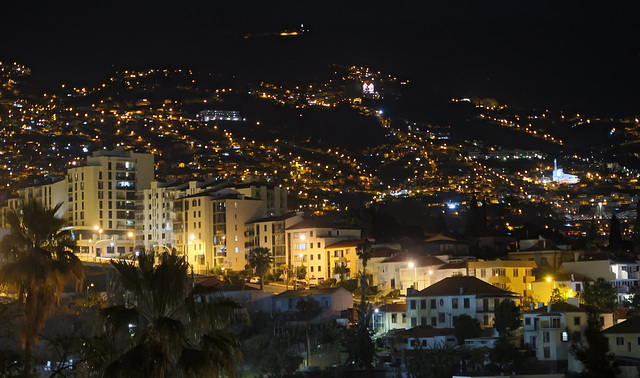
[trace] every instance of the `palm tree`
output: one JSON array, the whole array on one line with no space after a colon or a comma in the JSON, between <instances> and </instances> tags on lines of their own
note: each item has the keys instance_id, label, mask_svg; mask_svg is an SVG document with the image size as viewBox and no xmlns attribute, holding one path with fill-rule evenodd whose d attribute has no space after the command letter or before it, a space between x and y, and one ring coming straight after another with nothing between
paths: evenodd
<instances>
[{"instance_id":1,"label":"palm tree","mask_svg":"<svg viewBox=\"0 0 640 378\"><path fill-rule=\"evenodd\" d=\"M191 376L195 377L227 375L232 377L236 375L237 366L241 358L238 341L228 328L233 320L246 315L238 303L211 290L193 284L188 275L188 264L183 257L165 253L160 256L158 265L154 266L155 256L144 253L139 255L137 264L124 261L111 261L117 273L118 283L126 292L127 303L113 306L102 310L106 332L104 338L114 340L113 349L123 353L115 353L113 358L108 359L104 374L108 377L163 377L169 375Z\"/></svg>"},{"instance_id":2,"label":"palm tree","mask_svg":"<svg viewBox=\"0 0 640 378\"><path fill-rule=\"evenodd\" d=\"M349 269L343 264L338 264L334 267L333 272L333 274L339 276L340 281L343 281L346 275L349 271Z\"/></svg>"},{"instance_id":3,"label":"palm tree","mask_svg":"<svg viewBox=\"0 0 640 378\"><path fill-rule=\"evenodd\" d=\"M17 302L24 315L24 320L21 332L21 342L25 353L24 375L31 375L31 353L39 338L39 332L44 326L46 320L53 312L68 281L74 280L77 289L84 278L84 267L75 254L78 248L71 236L70 230L64 228L66 221L56 214L63 204L58 204L52 208L46 208L37 201L22 202L20 209L11 209L5 213L5 219L10 228L10 234L6 235L0 243L0 257L5 263L0 269L0 280L5 284L17 289Z\"/></svg>"},{"instance_id":4,"label":"palm tree","mask_svg":"<svg viewBox=\"0 0 640 378\"><path fill-rule=\"evenodd\" d=\"M271 264L275 259L272 257L268 248L260 247L256 248L252 249L248 259L251 267L255 270L256 275L261 278L260 283L260 289L263 290L264 284L264 277L270 268Z\"/></svg>"}]
</instances>

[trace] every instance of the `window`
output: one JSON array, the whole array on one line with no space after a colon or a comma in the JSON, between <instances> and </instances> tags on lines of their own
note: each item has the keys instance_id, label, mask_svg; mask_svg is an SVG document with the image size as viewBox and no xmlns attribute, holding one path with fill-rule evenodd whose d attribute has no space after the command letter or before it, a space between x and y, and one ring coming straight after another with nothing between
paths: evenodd
<instances>
[{"instance_id":1,"label":"window","mask_svg":"<svg viewBox=\"0 0 640 378\"><path fill-rule=\"evenodd\" d=\"M318 266L318 267L317 271L320 272L321 272L321 266Z\"/></svg>"},{"instance_id":2,"label":"window","mask_svg":"<svg viewBox=\"0 0 640 378\"><path fill-rule=\"evenodd\" d=\"M427 325L427 318L425 317L421 317L421 325Z\"/></svg>"},{"instance_id":3,"label":"window","mask_svg":"<svg viewBox=\"0 0 640 378\"><path fill-rule=\"evenodd\" d=\"M436 327L437 325L437 321L436 317L431 317L431 325L432 327Z\"/></svg>"},{"instance_id":4,"label":"window","mask_svg":"<svg viewBox=\"0 0 640 378\"><path fill-rule=\"evenodd\" d=\"M544 354L544 358L550 358L550 347L544 347L543 352Z\"/></svg>"},{"instance_id":5,"label":"window","mask_svg":"<svg viewBox=\"0 0 640 378\"><path fill-rule=\"evenodd\" d=\"M410 308L411 310L415 310L416 308L416 300L411 300L410 303Z\"/></svg>"},{"instance_id":6,"label":"window","mask_svg":"<svg viewBox=\"0 0 640 378\"><path fill-rule=\"evenodd\" d=\"M431 299L430 302L430 307L431 309L435 309L436 307L436 301L435 299Z\"/></svg>"},{"instance_id":7,"label":"window","mask_svg":"<svg viewBox=\"0 0 640 378\"><path fill-rule=\"evenodd\" d=\"M300 250L306 250L306 243L299 243L301 244L297 244L297 249Z\"/></svg>"},{"instance_id":8,"label":"window","mask_svg":"<svg viewBox=\"0 0 640 378\"><path fill-rule=\"evenodd\" d=\"M439 313L438 316L438 322L440 323L444 323L445 321L445 313Z\"/></svg>"},{"instance_id":9,"label":"window","mask_svg":"<svg viewBox=\"0 0 640 378\"><path fill-rule=\"evenodd\" d=\"M415 317L411 317L411 327L416 327L417 325L417 318Z\"/></svg>"},{"instance_id":10,"label":"window","mask_svg":"<svg viewBox=\"0 0 640 378\"><path fill-rule=\"evenodd\" d=\"M317 248L321 248L321 243L319 242L317 242Z\"/></svg>"},{"instance_id":11,"label":"window","mask_svg":"<svg viewBox=\"0 0 640 378\"><path fill-rule=\"evenodd\" d=\"M482 278L486 277L486 269L481 269L480 272L480 277Z\"/></svg>"},{"instance_id":12,"label":"window","mask_svg":"<svg viewBox=\"0 0 640 378\"><path fill-rule=\"evenodd\" d=\"M498 299L494 299L494 309L498 308L500 304L500 300Z\"/></svg>"},{"instance_id":13,"label":"window","mask_svg":"<svg viewBox=\"0 0 640 378\"><path fill-rule=\"evenodd\" d=\"M576 283L575 286L576 293L577 292L581 292L581 285L580 283Z\"/></svg>"},{"instance_id":14,"label":"window","mask_svg":"<svg viewBox=\"0 0 640 378\"><path fill-rule=\"evenodd\" d=\"M321 258L321 254L318 254L317 257L318 260L322 259Z\"/></svg>"},{"instance_id":15,"label":"window","mask_svg":"<svg viewBox=\"0 0 640 378\"><path fill-rule=\"evenodd\" d=\"M550 340L550 333L548 332L543 332L543 342L549 342Z\"/></svg>"},{"instance_id":16,"label":"window","mask_svg":"<svg viewBox=\"0 0 640 378\"><path fill-rule=\"evenodd\" d=\"M568 336L568 332L564 331L562 333L562 340L563 342L567 342L569 338Z\"/></svg>"},{"instance_id":17,"label":"window","mask_svg":"<svg viewBox=\"0 0 640 378\"><path fill-rule=\"evenodd\" d=\"M313 272L314 272L314 267L312 266L310 266L310 271Z\"/></svg>"},{"instance_id":18,"label":"window","mask_svg":"<svg viewBox=\"0 0 640 378\"><path fill-rule=\"evenodd\" d=\"M465 309L469 309L470 307L470 299L468 298L464 298L463 301L463 306Z\"/></svg>"},{"instance_id":19,"label":"window","mask_svg":"<svg viewBox=\"0 0 640 378\"><path fill-rule=\"evenodd\" d=\"M452 307L453 309L457 309L458 307L458 299L456 298L452 298Z\"/></svg>"},{"instance_id":20,"label":"window","mask_svg":"<svg viewBox=\"0 0 640 378\"><path fill-rule=\"evenodd\" d=\"M515 268L513 270L513 277L518 277L518 270L519 269Z\"/></svg>"},{"instance_id":21,"label":"window","mask_svg":"<svg viewBox=\"0 0 640 378\"><path fill-rule=\"evenodd\" d=\"M310 260L313 260L314 255L312 254L310 254Z\"/></svg>"},{"instance_id":22,"label":"window","mask_svg":"<svg viewBox=\"0 0 640 378\"><path fill-rule=\"evenodd\" d=\"M310 249L313 249L313 243L309 243Z\"/></svg>"},{"instance_id":23,"label":"window","mask_svg":"<svg viewBox=\"0 0 640 378\"><path fill-rule=\"evenodd\" d=\"M391 314L391 323L396 324L397 322L397 314Z\"/></svg>"},{"instance_id":24,"label":"window","mask_svg":"<svg viewBox=\"0 0 640 378\"><path fill-rule=\"evenodd\" d=\"M530 324L531 326L531 318L529 317L525 317L525 325L529 326Z\"/></svg>"},{"instance_id":25,"label":"window","mask_svg":"<svg viewBox=\"0 0 640 378\"><path fill-rule=\"evenodd\" d=\"M577 317L574 317L574 325L580 325L581 323L581 318L579 316L575 316Z\"/></svg>"},{"instance_id":26,"label":"window","mask_svg":"<svg viewBox=\"0 0 640 378\"><path fill-rule=\"evenodd\" d=\"M560 318L551 318L551 328L560 328Z\"/></svg>"},{"instance_id":27,"label":"window","mask_svg":"<svg viewBox=\"0 0 640 378\"><path fill-rule=\"evenodd\" d=\"M624 345L624 337L616 337L616 345Z\"/></svg>"},{"instance_id":28,"label":"window","mask_svg":"<svg viewBox=\"0 0 640 378\"><path fill-rule=\"evenodd\" d=\"M426 299L422 299L424 300L420 300L420 309L426 309Z\"/></svg>"}]
</instances>

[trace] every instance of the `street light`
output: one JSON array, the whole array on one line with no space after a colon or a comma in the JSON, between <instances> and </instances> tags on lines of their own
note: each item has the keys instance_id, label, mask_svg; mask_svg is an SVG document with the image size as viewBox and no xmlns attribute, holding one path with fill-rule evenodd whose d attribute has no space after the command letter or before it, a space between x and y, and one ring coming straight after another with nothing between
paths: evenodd
<instances>
[{"instance_id":1,"label":"street light","mask_svg":"<svg viewBox=\"0 0 640 378\"><path fill-rule=\"evenodd\" d=\"M408 268L414 268L414 275L413 286L414 290L417 290L417 267L413 262L409 262L408 266L410 267Z\"/></svg>"}]
</instances>

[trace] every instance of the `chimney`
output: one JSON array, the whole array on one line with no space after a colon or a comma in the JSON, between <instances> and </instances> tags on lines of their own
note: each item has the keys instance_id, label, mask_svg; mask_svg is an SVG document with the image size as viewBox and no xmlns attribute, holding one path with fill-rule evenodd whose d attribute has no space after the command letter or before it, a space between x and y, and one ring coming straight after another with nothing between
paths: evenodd
<instances>
[{"instance_id":1,"label":"chimney","mask_svg":"<svg viewBox=\"0 0 640 378\"><path fill-rule=\"evenodd\" d=\"M571 298L567 298L567 303L574 306L579 307L580 307L580 302L579 297L575 297Z\"/></svg>"},{"instance_id":2,"label":"chimney","mask_svg":"<svg viewBox=\"0 0 640 378\"><path fill-rule=\"evenodd\" d=\"M542 302L538 302L538 307L536 308L542 308L544 305L544 303Z\"/></svg>"},{"instance_id":3,"label":"chimney","mask_svg":"<svg viewBox=\"0 0 640 378\"><path fill-rule=\"evenodd\" d=\"M552 303L550 302L548 302L547 307L547 312L552 312Z\"/></svg>"},{"instance_id":4,"label":"chimney","mask_svg":"<svg viewBox=\"0 0 640 378\"><path fill-rule=\"evenodd\" d=\"M530 304L531 310L535 310L535 303L531 302L533 303Z\"/></svg>"},{"instance_id":5,"label":"chimney","mask_svg":"<svg viewBox=\"0 0 640 378\"><path fill-rule=\"evenodd\" d=\"M460 287L459 290L460 295L462 295L464 291L464 288L462 287Z\"/></svg>"},{"instance_id":6,"label":"chimney","mask_svg":"<svg viewBox=\"0 0 640 378\"><path fill-rule=\"evenodd\" d=\"M575 281L573 272L571 275L571 280L572 282Z\"/></svg>"}]
</instances>

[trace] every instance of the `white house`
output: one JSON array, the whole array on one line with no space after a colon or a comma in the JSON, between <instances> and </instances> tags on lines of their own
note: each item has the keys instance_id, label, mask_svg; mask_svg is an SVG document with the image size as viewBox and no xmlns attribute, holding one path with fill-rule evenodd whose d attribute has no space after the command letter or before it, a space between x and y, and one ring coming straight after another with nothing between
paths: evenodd
<instances>
[{"instance_id":1,"label":"white house","mask_svg":"<svg viewBox=\"0 0 640 378\"><path fill-rule=\"evenodd\" d=\"M579 301L571 299L574 304L561 303L549 304L524 313L524 341L527 348L535 350L536 356L541 363L562 371L566 365L569 372L582 372L582 366L570 353L571 342L586 342L584 332L587 327L587 312L585 308L577 306ZM613 313L603 313L599 315L604 328L610 327L613 323Z\"/></svg>"},{"instance_id":2,"label":"white house","mask_svg":"<svg viewBox=\"0 0 640 378\"><path fill-rule=\"evenodd\" d=\"M294 312L298 311L297 305L299 301L303 299L312 298L317 301L320 307L322 317L339 317L341 311L346 310L353 307L353 294L344 288L333 288L321 289L317 288L308 290L289 290L281 293L273 297L273 312Z\"/></svg>"},{"instance_id":3,"label":"white house","mask_svg":"<svg viewBox=\"0 0 640 378\"><path fill-rule=\"evenodd\" d=\"M483 328L494 326L494 310L502 301L518 299L515 293L498 288L475 277L467 276L456 276L446 278L418 292L414 292L407 295L407 314L408 326L427 325L440 328L453 328L454 321L458 316L465 314L478 320Z\"/></svg>"}]
</instances>

